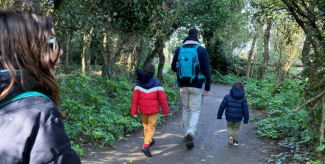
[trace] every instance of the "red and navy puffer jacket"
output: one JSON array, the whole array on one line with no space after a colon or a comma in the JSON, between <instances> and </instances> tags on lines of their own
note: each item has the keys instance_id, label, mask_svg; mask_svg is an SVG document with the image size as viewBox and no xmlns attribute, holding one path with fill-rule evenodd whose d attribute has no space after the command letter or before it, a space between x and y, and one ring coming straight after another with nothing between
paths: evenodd
<instances>
[{"instance_id":1,"label":"red and navy puffer jacket","mask_svg":"<svg viewBox=\"0 0 325 164\"><path fill-rule=\"evenodd\" d=\"M169 113L168 101L167 100L165 92L161 84L158 80L154 78L152 74L138 70L137 73L138 79L139 81L136 86L133 93L131 109L131 115L138 115L137 109L138 110L139 108L140 113L144 114L148 114L159 113L160 109L159 107L160 105L162 109L162 113L165 115Z\"/></svg>"}]
</instances>

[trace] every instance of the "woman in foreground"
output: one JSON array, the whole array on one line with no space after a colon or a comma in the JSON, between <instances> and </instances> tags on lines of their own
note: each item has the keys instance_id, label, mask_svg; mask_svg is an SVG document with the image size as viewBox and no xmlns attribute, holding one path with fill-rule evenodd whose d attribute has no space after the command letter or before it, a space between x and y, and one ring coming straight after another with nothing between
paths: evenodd
<instances>
[{"instance_id":1,"label":"woman in foreground","mask_svg":"<svg viewBox=\"0 0 325 164\"><path fill-rule=\"evenodd\" d=\"M71 149L70 140L65 131L62 118L58 108L60 96L59 88L58 84L54 78L55 68L60 64L60 57L63 53L55 36L51 19L44 15L36 12L33 4L25 2L21 2L15 6L5 9L0 9L0 159L0 163L6 164L23 163L39 164L44 163L67 164L80 164L80 159L74 150Z\"/></svg>"}]
</instances>

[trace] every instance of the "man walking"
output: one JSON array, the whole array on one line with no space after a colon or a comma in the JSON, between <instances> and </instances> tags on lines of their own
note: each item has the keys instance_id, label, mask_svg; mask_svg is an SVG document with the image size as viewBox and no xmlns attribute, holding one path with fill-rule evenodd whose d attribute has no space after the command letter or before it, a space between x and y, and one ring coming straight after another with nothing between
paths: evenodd
<instances>
[{"instance_id":1,"label":"man walking","mask_svg":"<svg viewBox=\"0 0 325 164\"><path fill-rule=\"evenodd\" d=\"M211 81L209 61L206 49L200 46L199 37L199 33L197 29L193 28L189 30L188 37L186 37L181 46L176 49L171 66L173 71L177 73L178 85L180 88L180 93L181 99L183 106L183 115L182 117L184 129L184 139L186 142L186 146L190 149L194 147L194 138L196 130L196 126L198 122L202 105L203 100L203 96L207 96L209 94ZM204 93L202 93L202 88L204 85ZM187 76L187 74L192 74L194 75Z\"/></svg>"}]
</instances>

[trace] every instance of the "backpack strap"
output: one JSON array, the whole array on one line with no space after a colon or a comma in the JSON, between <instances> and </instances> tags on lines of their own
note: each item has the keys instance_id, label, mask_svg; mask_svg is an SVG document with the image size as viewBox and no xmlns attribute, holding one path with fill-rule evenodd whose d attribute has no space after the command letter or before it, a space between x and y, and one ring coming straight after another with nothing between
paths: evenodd
<instances>
[{"instance_id":1,"label":"backpack strap","mask_svg":"<svg viewBox=\"0 0 325 164\"><path fill-rule=\"evenodd\" d=\"M201 46L198 44L193 47L193 48L197 49L196 50Z\"/></svg>"},{"instance_id":2,"label":"backpack strap","mask_svg":"<svg viewBox=\"0 0 325 164\"><path fill-rule=\"evenodd\" d=\"M181 50L184 48L182 44L180 47L180 51Z\"/></svg>"},{"instance_id":3,"label":"backpack strap","mask_svg":"<svg viewBox=\"0 0 325 164\"><path fill-rule=\"evenodd\" d=\"M11 99L4 102L0 103L0 107L1 107L17 100L29 97L44 97L51 101L53 104L53 101L47 96L39 92L33 91L27 91L25 92L24 92L12 98Z\"/></svg>"},{"instance_id":4,"label":"backpack strap","mask_svg":"<svg viewBox=\"0 0 325 164\"><path fill-rule=\"evenodd\" d=\"M204 83L206 83L206 79L204 75L201 73L200 64L198 65L200 70L199 77L198 76L199 80L201 79L205 79ZM193 48L197 49L196 50L201 46L198 44L193 47ZM197 58L199 57L197 56L196 56ZM198 55L197 53L196 55Z\"/></svg>"}]
</instances>

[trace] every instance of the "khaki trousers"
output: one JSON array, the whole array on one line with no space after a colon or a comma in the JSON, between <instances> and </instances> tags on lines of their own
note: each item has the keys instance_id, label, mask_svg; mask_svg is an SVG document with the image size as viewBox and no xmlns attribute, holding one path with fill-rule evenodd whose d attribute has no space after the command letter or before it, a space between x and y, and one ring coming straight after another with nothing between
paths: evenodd
<instances>
[{"instance_id":1,"label":"khaki trousers","mask_svg":"<svg viewBox=\"0 0 325 164\"><path fill-rule=\"evenodd\" d=\"M182 116L184 132L184 136L185 136L189 133L192 133L194 137L197 129L196 127L199 119L200 113L202 106L203 101L202 94L202 89L198 88L188 87L183 87L181 88L180 89L180 94L182 102L183 108L183 116Z\"/></svg>"},{"instance_id":2,"label":"khaki trousers","mask_svg":"<svg viewBox=\"0 0 325 164\"><path fill-rule=\"evenodd\" d=\"M156 125L157 120L158 116L158 113L153 113L155 114L141 114L142 120L143 129L144 133L144 144L148 144L149 145L152 141L153 136L154 136Z\"/></svg>"},{"instance_id":3,"label":"khaki trousers","mask_svg":"<svg viewBox=\"0 0 325 164\"><path fill-rule=\"evenodd\" d=\"M233 136L234 141L238 141L239 139L239 130L241 123L242 122L239 122L227 121L227 124L228 136Z\"/></svg>"}]
</instances>

